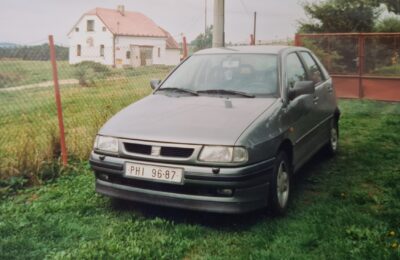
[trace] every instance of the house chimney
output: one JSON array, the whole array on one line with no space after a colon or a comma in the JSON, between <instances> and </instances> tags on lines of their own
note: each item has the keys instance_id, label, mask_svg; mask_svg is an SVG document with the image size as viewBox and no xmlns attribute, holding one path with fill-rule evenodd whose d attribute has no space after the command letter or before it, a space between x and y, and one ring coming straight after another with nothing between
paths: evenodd
<instances>
[{"instance_id":1,"label":"house chimney","mask_svg":"<svg viewBox=\"0 0 400 260\"><path fill-rule=\"evenodd\" d=\"M125 14L125 10L124 5L119 5L117 6L117 10L123 17Z\"/></svg>"}]
</instances>

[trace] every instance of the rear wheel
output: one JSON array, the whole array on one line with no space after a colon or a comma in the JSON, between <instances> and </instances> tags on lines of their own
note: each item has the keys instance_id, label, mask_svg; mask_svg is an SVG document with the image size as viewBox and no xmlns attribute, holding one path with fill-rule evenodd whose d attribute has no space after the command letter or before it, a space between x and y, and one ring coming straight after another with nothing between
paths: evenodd
<instances>
[{"instance_id":1,"label":"rear wheel","mask_svg":"<svg viewBox=\"0 0 400 260\"><path fill-rule=\"evenodd\" d=\"M270 193L270 201L269 205L271 209L275 215L285 215L289 201L290 195L291 181L291 166L288 157L284 151L278 152L278 154L274 168L273 177L272 177Z\"/></svg>"}]
</instances>

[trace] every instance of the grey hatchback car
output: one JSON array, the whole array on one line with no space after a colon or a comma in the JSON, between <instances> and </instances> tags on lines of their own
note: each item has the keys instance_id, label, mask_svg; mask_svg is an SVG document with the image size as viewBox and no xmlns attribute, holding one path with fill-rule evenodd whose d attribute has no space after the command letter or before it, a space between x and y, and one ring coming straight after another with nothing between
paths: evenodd
<instances>
[{"instance_id":1,"label":"grey hatchback car","mask_svg":"<svg viewBox=\"0 0 400 260\"><path fill-rule=\"evenodd\" d=\"M97 192L114 198L172 207L223 213L243 213L268 206L277 214L285 214L291 193L293 174L317 152L323 148L332 155L338 150L338 123L340 115L331 78L316 56L306 48L286 46L248 46L244 47L216 48L199 51L182 62L163 81L151 80L152 94L125 108L109 120L99 131L90 158L90 164L95 173Z\"/></svg>"}]
</instances>

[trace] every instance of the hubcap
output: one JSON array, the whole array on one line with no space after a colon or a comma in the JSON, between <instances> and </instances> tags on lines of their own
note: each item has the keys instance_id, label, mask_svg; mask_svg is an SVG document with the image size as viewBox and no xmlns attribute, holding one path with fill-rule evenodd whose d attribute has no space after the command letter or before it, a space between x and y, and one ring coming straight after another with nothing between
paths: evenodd
<instances>
[{"instance_id":1,"label":"hubcap","mask_svg":"<svg viewBox=\"0 0 400 260\"><path fill-rule=\"evenodd\" d=\"M338 137L337 130L336 128L332 128L331 131L331 138L330 140L332 149L335 151L337 150L338 142Z\"/></svg>"},{"instance_id":2,"label":"hubcap","mask_svg":"<svg viewBox=\"0 0 400 260\"><path fill-rule=\"evenodd\" d=\"M285 163L282 161L279 166L277 177L277 195L279 204L283 209L286 205L288 200L289 194L289 175L288 175Z\"/></svg>"}]
</instances>

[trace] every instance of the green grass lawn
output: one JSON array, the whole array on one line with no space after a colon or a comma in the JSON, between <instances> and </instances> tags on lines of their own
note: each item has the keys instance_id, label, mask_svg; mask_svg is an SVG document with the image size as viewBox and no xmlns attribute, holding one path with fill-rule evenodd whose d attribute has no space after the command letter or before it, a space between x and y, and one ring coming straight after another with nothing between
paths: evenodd
<instances>
[{"instance_id":1,"label":"green grass lawn","mask_svg":"<svg viewBox=\"0 0 400 260\"><path fill-rule=\"evenodd\" d=\"M86 162L74 165L65 176L50 184L24 190L20 194L3 199L0 203L0 259L22 258L29 259L53 258L58 259L114 259L327 259L400 259L400 253L400 104L365 101L340 101L342 112L340 153L333 159L318 155L304 167L296 178L296 184L290 209L285 218L274 218L265 210L237 216L207 214L131 203L113 204L109 198L97 195L94 191L94 178Z\"/></svg>"}]
</instances>

